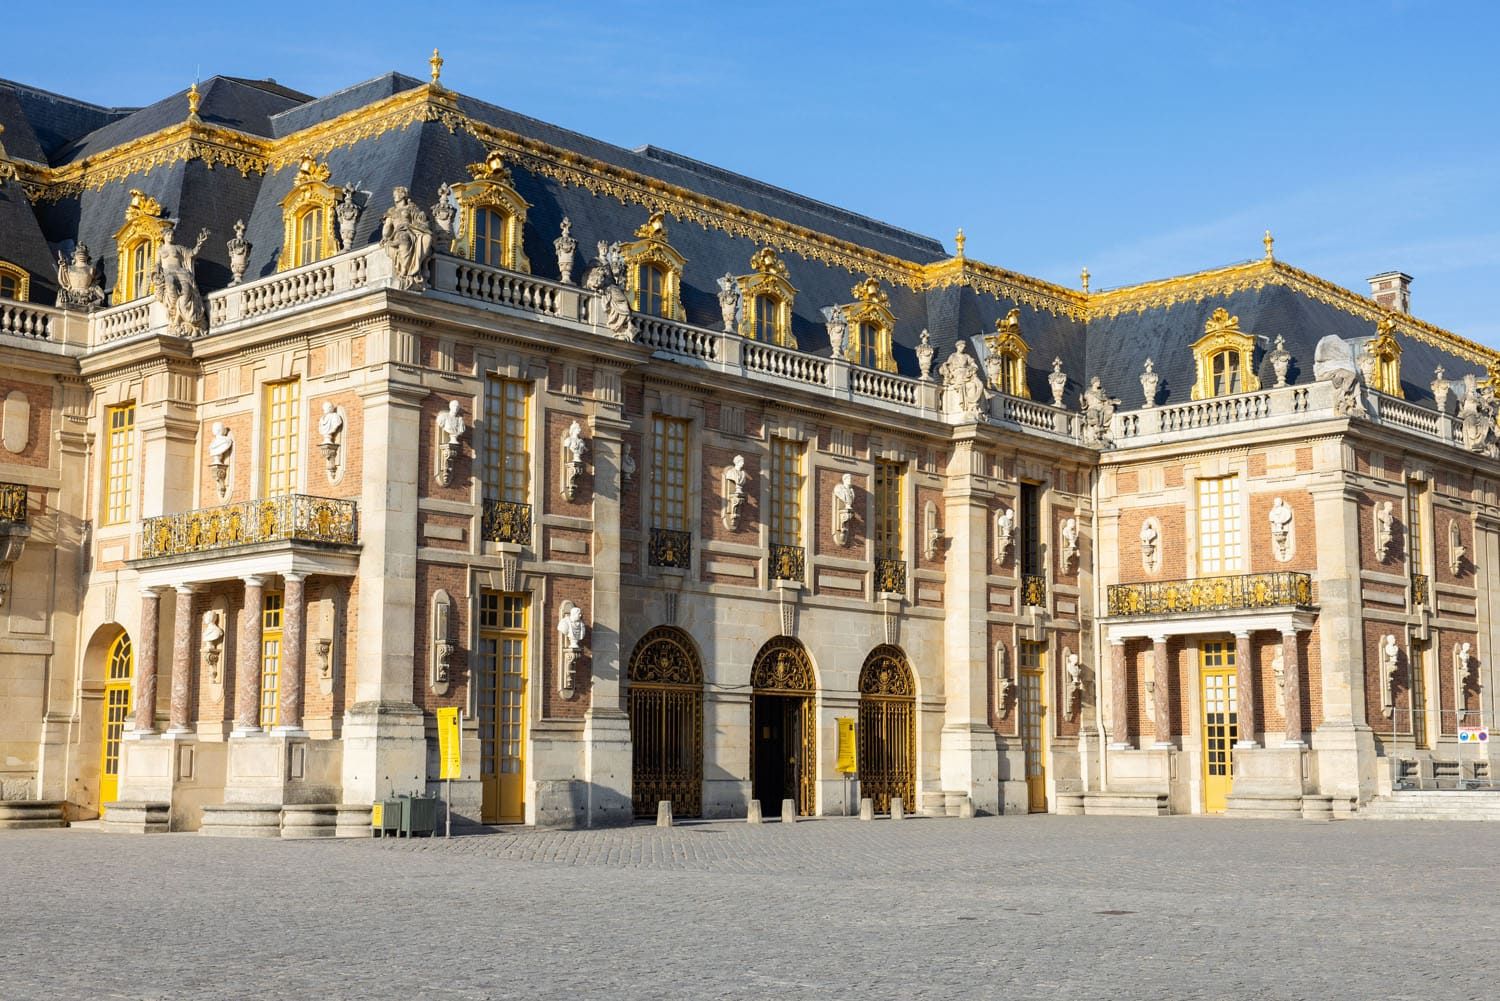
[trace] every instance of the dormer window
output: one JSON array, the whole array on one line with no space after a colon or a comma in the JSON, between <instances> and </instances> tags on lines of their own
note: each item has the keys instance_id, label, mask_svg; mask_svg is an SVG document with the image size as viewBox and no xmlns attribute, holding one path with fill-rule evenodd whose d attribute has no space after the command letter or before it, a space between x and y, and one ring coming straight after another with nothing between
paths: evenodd
<instances>
[{"instance_id":1,"label":"dormer window","mask_svg":"<svg viewBox=\"0 0 1500 1001\"><path fill-rule=\"evenodd\" d=\"M740 332L744 336L785 347L796 348L797 343L791 331L792 304L797 291L787 280L788 270L775 251L767 246L755 251L750 260L752 273L737 278L742 300L746 306L740 322Z\"/></svg>"},{"instance_id":2,"label":"dormer window","mask_svg":"<svg viewBox=\"0 0 1500 1001\"><path fill-rule=\"evenodd\" d=\"M856 364L889 372L896 372L896 367L892 351L892 341L895 319L889 308L889 297L875 277L869 277L852 288L851 294L856 301L842 307L849 331L849 342L846 349L846 358Z\"/></svg>"},{"instance_id":3,"label":"dormer window","mask_svg":"<svg viewBox=\"0 0 1500 1001\"><path fill-rule=\"evenodd\" d=\"M0 261L0 299L8 299L21 302L29 301L29 273L22 269L7 262Z\"/></svg>"},{"instance_id":4,"label":"dormer window","mask_svg":"<svg viewBox=\"0 0 1500 1001\"><path fill-rule=\"evenodd\" d=\"M478 263L492 267L530 273L530 263L523 250L524 226L529 205L514 188L512 176L499 151L492 151L484 162L467 165L473 181L455 185L452 189L460 208L458 236L454 243L456 252Z\"/></svg>"},{"instance_id":5,"label":"dormer window","mask_svg":"<svg viewBox=\"0 0 1500 1001\"><path fill-rule=\"evenodd\" d=\"M326 164L320 164L310 157L304 157L299 162L292 189L281 202L283 214L283 242L277 270L285 270L315 263L333 254L336 250L333 233L334 209L337 202L337 192L327 182L331 172Z\"/></svg>"},{"instance_id":6,"label":"dormer window","mask_svg":"<svg viewBox=\"0 0 1500 1001\"><path fill-rule=\"evenodd\" d=\"M1020 333L1020 309L1012 308L1004 319L997 320L995 333L985 338L987 352L986 373L993 389L1007 395L1024 398L1030 398L1026 377L1025 361L1029 353L1029 346Z\"/></svg>"},{"instance_id":7,"label":"dormer window","mask_svg":"<svg viewBox=\"0 0 1500 1001\"><path fill-rule=\"evenodd\" d=\"M636 240L622 245L619 252L627 265L627 278L632 308L638 312L676 320L684 319L681 303L681 282L686 260L668 241L663 211L656 211L651 214L647 222L635 231Z\"/></svg>"},{"instance_id":8,"label":"dormer window","mask_svg":"<svg viewBox=\"0 0 1500 1001\"><path fill-rule=\"evenodd\" d=\"M1394 318L1387 316L1380 320L1377 327L1377 335L1365 345L1364 350L1367 360L1362 367L1366 375L1366 380L1373 389L1392 396L1404 398L1401 382L1401 359L1402 349L1394 334L1396 323Z\"/></svg>"},{"instance_id":9,"label":"dormer window","mask_svg":"<svg viewBox=\"0 0 1500 1001\"><path fill-rule=\"evenodd\" d=\"M1253 364L1256 339L1254 335L1240 330L1238 317L1232 316L1223 308L1217 308L1205 325L1205 334L1192 345L1196 368L1196 376L1190 399L1197 400L1257 391L1261 388Z\"/></svg>"},{"instance_id":10,"label":"dormer window","mask_svg":"<svg viewBox=\"0 0 1500 1001\"><path fill-rule=\"evenodd\" d=\"M151 277L166 222L162 207L156 200L138 190L129 191L130 200L125 213L125 223L114 235L117 251L117 278L111 302L116 305L149 295Z\"/></svg>"}]
</instances>

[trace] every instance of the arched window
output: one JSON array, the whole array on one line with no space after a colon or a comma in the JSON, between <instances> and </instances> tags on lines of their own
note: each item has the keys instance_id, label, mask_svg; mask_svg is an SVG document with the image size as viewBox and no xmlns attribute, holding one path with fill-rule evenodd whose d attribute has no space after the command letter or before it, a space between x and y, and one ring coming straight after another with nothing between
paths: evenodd
<instances>
[{"instance_id":1,"label":"arched window","mask_svg":"<svg viewBox=\"0 0 1500 1001\"><path fill-rule=\"evenodd\" d=\"M1198 400L1260 390L1260 384L1255 372L1253 362L1256 339L1254 335L1240 330L1238 317L1232 316L1223 308L1217 308L1205 325L1205 334L1192 345L1196 369L1196 377L1191 394L1191 399Z\"/></svg>"},{"instance_id":2,"label":"arched window","mask_svg":"<svg viewBox=\"0 0 1500 1001\"><path fill-rule=\"evenodd\" d=\"M493 267L505 267L508 242L509 216L491 207L483 207L474 211L473 238L474 261Z\"/></svg>"},{"instance_id":3,"label":"arched window","mask_svg":"<svg viewBox=\"0 0 1500 1001\"><path fill-rule=\"evenodd\" d=\"M895 373L896 367L892 351L892 334L896 320L889 308L889 297L876 278L868 277L850 290L856 302L842 307L848 326L848 342L845 355L847 360L859 365Z\"/></svg>"},{"instance_id":4,"label":"arched window","mask_svg":"<svg viewBox=\"0 0 1500 1001\"><path fill-rule=\"evenodd\" d=\"M29 300L29 273L22 269L6 262L0 261L0 298L24 302Z\"/></svg>"},{"instance_id":5,"label":"arched window","mask_svg":"<svg viewBox=\"0 0 1500 1001\"><path fill-rule=\"evenodd\" d=\"M1029 353L1029 346L1022 336L1020 330L1020 308L1012 308L1005 318L996 321L996 333L985 338L988 355L985 368L992 388L1007 395L1024 398L1030 398L1025 372L1025 361Z\"/></svg>"},{"instance_id":6,"label":"arched window","mask_svg":"<svg viewBox=\"0 0 1500 1001\"><path fill-rule=\"evenodd\" d=\"M138 190L130 190L130 201L125 214L125 224L114 234L117 251L117 278L112 297L113 304L121 304L150 294L150 277L158 251L165 219L161 205L154 199Z\"/></svg>"},{"instance_id":7,"label":"arched window","mask_svg":"<svg viewBox=\"0 0 1500 1001\"><path fill-rule=\"evenodd\" d=\"M1218 396L1239 393L1241 389L1240 362L1240 352L1234 349L1227 349L1212 355L1211 363L1212 396Z\"/></svg>"},{"instance_id":8,"label":"arched window","mask_svg":"<svg viewBox=\"0 0 1500 1001\"><path fill-rule=\"evenodd\" d=\"M523 249L524 226L529 205L514 188L512 176L500 152L492 151L483 162L467 165L473 181L453 185L451 189L460 209L459 235L454 244L454 251L482 265L529 273L530 263ZM439 190L439 199L447 199L448 185ZM437 249L447 250L446 243Z\"/></svg>"},{"instance_id":9,"label":"arched window","mask_svg":"<svg viewBox=\"0 0 1500 1001\"><path fill-rule=\"evenodd\" d=\"M798 346L791 330L792 305L797 291L787 281L787 268L773 249L765 247L755 252L750 259L751 274L736 277L745 308L740 320L740 333L745 336L781 346L794 348Z\"/></svg>"},{"instance_id":10,"label":"arched window","mask_svg":"<svg viewBox=\"0 0 1500 1001\"><path fill-rule=\"evenodd\" d=\"M318 163L310 157L304 157L299 163L292 189L281 202L284 223L282 252L278 260L278 271L316 263L337 251L333 233L334 208L337 202L337 192L326 182L331 174L327 165Z\"/></svg>"},{"instance_id":11,"label":"arched window","mask_svg":"<svg viewBox=\"0 0 1500 1001\"><path fill-rule=\"evenodd\" d=\"M684 319L681 303L681 282L686 260L668 241L663 211L656 211L651 214L647 222L635 231L637 240L621 245L620 253L627 265L627 277L632 308L639 312L676 320Z\"/></svg>"},{"instance_id":12,"label":"arched window","mask_svg":"<svg viewBox=\"0 0 1500 1001\"><path fill-rule=\"evenodd\" d=\"M324 210L320 207L314 207L302 213L297 222L297 243L296 262L297 266L315 262L324 256L323 231Z\"/></svg>"},{"instance_id":13,"label":"arched window","mask_svg":"<svg viewBox=\"0 0 1500 1001\"><path fill-rule=\"evenodd\" d=\"M651 315L665 317L665 291L667 283L667 274L664 268L651 264L642 264L635 271L636 310Z\"/></svg>"}]
</instances>

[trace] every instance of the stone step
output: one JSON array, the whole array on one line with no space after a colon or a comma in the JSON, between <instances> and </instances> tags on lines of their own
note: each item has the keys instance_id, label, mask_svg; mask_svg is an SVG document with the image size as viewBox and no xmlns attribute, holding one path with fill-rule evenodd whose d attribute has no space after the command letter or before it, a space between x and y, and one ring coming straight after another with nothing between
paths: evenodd
<instances>
[{"instance_id":1,"label":"stone step","mask_svg":"<svg viewBox=\"0 0 1500 1001\"><path fill-rule=\"evenodd\" d=\"M1088 815L1119 816L1165 816L1169 813L1168 797L1166 793L1120 792L1090 792L1084 795L1084 813Z\"/></svg>"},{"instance_id":2,"label":"stone step","mask_svg":"<svg viewBox=\"0 0 1500 1001\"><path fill-rule=\"evenodd\" d=\"M10 800L0 802L0 830L8 830L65 827L69 825L63 815L63 805L61 801Z\"/></svg>"}]
</instances>

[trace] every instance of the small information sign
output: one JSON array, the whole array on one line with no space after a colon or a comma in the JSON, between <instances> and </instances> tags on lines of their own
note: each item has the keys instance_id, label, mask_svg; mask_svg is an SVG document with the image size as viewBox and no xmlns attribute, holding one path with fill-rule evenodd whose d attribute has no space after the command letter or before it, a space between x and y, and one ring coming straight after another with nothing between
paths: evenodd
<instances>
[{"instance_id":1,"label":"small information sign","mask_svg":"<svg viewBox=\"0 0 1500 1001\"><path fill-rule=\"evenodd\" d=\"M461 750L459 710L456 706L436 709L440 764L440 779L449 780L461 777Z\"/></svg>"},{"instance_id":2,"label":"small information sign","mask_svg":"<svg viewBox=\"0 0 1500 1001\"><path fill-rule=\"evenodd\" d=\"M853 717L837 717L836 721L837 725L837 771L846 774L854 774L857 770L856 739L856 723Z\"/></svg>"},{"instance_id":3,"label":"small information sign","mask_svg":"<svg viewBox=\"0 0 1500 1001\"><path fill-rule=\"evenodd\" d=\"M1480 744L1487 743L1489 734L1487 727L1480 727L1476 728L1460 728L1458 734L1458 739L1461 744L1465 743Z\"/></svg>"}]
</instances>

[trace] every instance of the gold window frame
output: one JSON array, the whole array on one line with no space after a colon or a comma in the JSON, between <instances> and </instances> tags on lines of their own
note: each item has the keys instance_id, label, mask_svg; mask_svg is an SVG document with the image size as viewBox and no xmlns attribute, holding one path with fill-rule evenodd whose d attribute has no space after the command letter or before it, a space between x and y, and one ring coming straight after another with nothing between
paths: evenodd
<instances>
[{"instance_id":1,"label":"gold window frame","mask_svg":"<svg viewBox=\"0 0 1500 1001\"><path fill-rule=\"evenodd\" d=\"M459 208L459 227L454 249L462 256L474 261L479 260L475 239L477 230L476 222L481 212L488 210L503 218L501 262L480 262L490 266L529 274L532 268L523 248L524 228L530 204L515 190L511 173L499 151L492 151L483 162L470 164L466 167L474 180L452 186Z\"/></svg>"},{"instance_id":2,"label":"gold window frame","mask_svg":"<svg viewBox=\"0 0 1500 1001\"><path fill-rule=\"evenodd\" d=\"M1215 394L1213 382L1213 359L1224 352L1232 352L1237 356L1240 378L1240 393L1257 392L1261 387L1253 365L1256 340L1254 334L1239 330L1239 317L1230 315L1223 307L1216 309L1205 325L1205 334L1190 346L1195 358L1196 376L1191 393L1191 400L1211 399L1218 395L1234 395L1229 393Z\"/></svg>"},{"instance_id":3,"label":"gold window frame","mask_svg":"<svg viewBox=\"0 0 1500 1001\"><path fill-rule=\"evenodd\" d=\"M1020 308L1012 308L1004 318L995 320L996 333L985 338L987 350L993 356L1000 357L1002 364L1002 384L992 385L993 389L1011 396L1029 399L1030 394L1026 376L1026 361L1029 354L1029 346L1020 332Z\"/></svg>"},{"instance_id":4,"label":"gold window frame","mask_svg":"<svg viewBox=\"0 0 1500 1001\"><path fill-rule=\"evenodd\" d=\"M879 559L904 559L903 517L905 478L905 462L876 459L872 483L874 499L874 532L875 556Z\"/></svg>"},{"instance_id":5,"label":"gold window frame","mask_svg":"<svg viewBox=\"0 0 1500 1001\"><path fill-rule=\"evenodd\" d=\"M796 349L798 344L791 330L792 308L798 290L788 282L788 269L777 253L771 247L762 247L750 257L751 273L736 278L744 307L740 319L740 333L747 338L757 339L760 322L760 304L763 297L775 304L771 323L773 334L770 342L780 346Z\"/></svg>"},{"instance_id":6,"label":"gold window frame","mask_svg":"<svg viewBox=\"0 0 1500 1001\"><path fill-rule=\"evenodd\" d=\"M871 276L851 288L851 295L856 301L841 307L847 324L846 360L859 365L866 351L867 330L873 330L874 350L874 369L893 373L897 371L892 351L892 334L896 318L889 308L889 296L881 286L879 280Z\"/></svg>"},{"instance_id":7,"label":"gold window frame","mask_svg":"<svg viewBox=\"0 0 1500 1001\"><path fill-rule=\"evenodd\" d=\"M636 240L621 246L620 253L627 266L627 284L632 310L642 312L639 273L642 266L650 265L661 269L664 275L661 314L664 318L681 321L685 319L681 303L681 281L687 260L668 241L664 213L659 210L651 213L646 223L635 231Z\"/></svg>"},{"instance_id":8,"label":"gold window frame","mask_svg":"<svg viewBox=\"0 0 1500 1001\"><path fill-rule=\"evenodd\" d=\"M309 156L300 160L292 191L281 201L284 228L283 243L276 270L282 271L314 263L337 253L337 247L334 241L334 223L338 194L327 182L331 172L326 164L319 164ZM304 253L301 237L302 221L313 212L320 213L316 251L312 254Z\"/></svg>"},{"instance_id":9,"label":"gold window frame","mask_svg":"<svg viewBox=\"0 0 1500 1001\"><path fill-rule=\"evenodd\" d=\"M132 504L132 493L135 421L135 402L105 408L104 425L105 447L104 478L104 524L109 525L123 523L129 521Z\"/></svg>"},{"instance_id":10,"label":"gold window frame","mask_svg":"<svg viewBox=\"0 0 1500 1001\"><path fill-rule=\"evenodd\" d=\"M155 262L168 221L159 202L138 190L132 188L123 226L114 234L117 251L117 277L111 300L112 304L119 305L147 295L151 290L150 274L154 270ZM144 267L139 276L131 264L137 250L145 249Z\"/></svg>"},{"instance_id":11,"label":"gold window frame","mask_svg":"<svg viewBox=\"0 0 1500 1001\"><path fill-rule=\"evenodd\" d=\"M524 380L512 379L492 374L487 377L485 434L486 458L486 490L488 498L511 503L529 503L530 462L529 425L530 383Z\"/></svg>"},{"instance_id":12,"label":"gold window frame","mask_svg":"<svg viewBox=\"0 0 1500 1001\"><path fill-rule=\"evenodd\" d=\"M296 493L299 487L299 451L302 425L300 379L295 378L265 384L263 398L263 421L262 496L268 498Z\"/></svg>"},{"instance_id":13,"label":"gold window frame","mask_svg":"<svg viewBox=\"0 0 1500 1001\"><path fill-rule=\"evenodd\" d=\"M1394 335L1396 321L1389 316L1379 320L1376 337L1366 343L1364 349L1374 360L1372 388L1388 395L1404 399L1401 383L1401 345Z\"/></svg>"},{"instance_id":14,"label":"gold window frame","mask_svg":"<svg viewBox=\"0 0 1500 1001\"><path fill-rule=\"evenodd\" d=\"M653 471L651 493L652 527L674 531L688 531L688 503L690 424L688 420L658 414L653 416Z\"/></svg>"},{"instance_id":15,"label":"gold window frame","mask_svg":"<svg viewBox=\"0 0 1500 1001\"><path fill-rule=\"evenodd\" d=\"M771 497L769 525L771 544L800 547L802 543L802 495L805 478L803 462L805 454L804 442L786 438L773 437L771 441Z\"/></svg>"},{"instance_id":16,"label":"gold window frame","mask_svg":"<svg viewBox=\"0 0 1500 1001\"><path fill-rule=\"evenodd\" d=\"M14 301L21 302L29 302L30 278L29 272L7 261L0 260L0 278L10 277L16 285L16 294L11 297L0 296L0 298L10 298Z\"/></svg>"}]
</instances>

